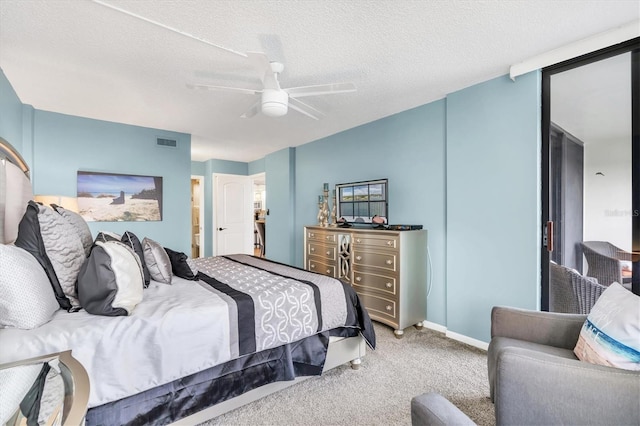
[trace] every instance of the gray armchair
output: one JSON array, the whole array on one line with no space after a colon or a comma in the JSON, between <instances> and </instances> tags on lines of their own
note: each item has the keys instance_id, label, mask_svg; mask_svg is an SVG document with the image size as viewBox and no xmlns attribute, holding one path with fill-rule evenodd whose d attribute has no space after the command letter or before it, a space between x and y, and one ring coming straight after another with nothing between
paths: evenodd
<instances>
[{"instance_id":1,"label":"gray armchair","mask_svg":"<svg viewBox=\"0 0 640 426\"><path fill-rule=\"evenodd\" d=\"M551 262L550 267L549 292L549 308L550 312L588 314L595 303L606 287L602 285L594 278L584 276L574 269Z\"/></svg>"},{"instance_id":2,"label":"gray armchair","mask_svg":"<svg viewBox=\"0 0 640 426\"><path fill-rule=\"evenodd\" d=\"M631 371L591 364L578 360L572 352L587 315L543 312L501 307L494 307L492 311L491 340L488 351L488 374L490 386L490 397L495 404L496 425L640 425L640 371ZM425 394L413 398L411 402L412 425L437 425L474 424L459 409L438 394Z\"/></svg>"},{"instance_id":3,"label":"gray armchair","mask_svg":"<svg viewBox=\"0 0 640 426\"><path fill-rule=\"evenodd\" d=\"M587 262L588 266L587 276L596 278L601 285L608 286L613 282L617 282L623 285L622 269L622 265L621 261L632 261L632 253L623 250L608 242L604 241L585 241L580 244Z\"/></svg>"}]
</instances>

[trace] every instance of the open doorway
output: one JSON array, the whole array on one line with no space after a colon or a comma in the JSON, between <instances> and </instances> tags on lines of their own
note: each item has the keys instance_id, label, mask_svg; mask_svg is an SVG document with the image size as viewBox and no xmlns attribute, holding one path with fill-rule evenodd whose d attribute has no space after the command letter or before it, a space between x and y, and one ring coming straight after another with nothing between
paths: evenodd
<instances>
[{"instance_id":1,"label":"open doorway","mask_svg":"<svg viewBox=\"0 0 640 426\"><path fill-rule=\"evenodd\" d=\"M253 198L254 224L254 255L260 257L266 257L266 221L268 213L266 194L266 177L265 173L261 173L252 176Z\"/></svg>"},{"instance_id":2,"label":"open doorway","mask_svg":"<svg viewBox=\"0 0 640 426\"><path fill-rule=\"evenodd\" d=\"M203 227L204 221L204 176L191 176L191 258L203 257L204 237Z\"/></svg>"},{"instance_id":3,"label":"open doorway","mask_svg":"<svg viewBox=\"0 0 640 426\"><path fill-rule=\"evenodd\" d=\"M636 39L614 47L543 69L543 98L542 207L543 233L541 309L562 312L570 308L557 303L559 281L566 276L575 287L576 280L591 279L606 287L616 281L640 295L640 196L640 139L639 135L640 75L640 41Z\"/></svg>"}]
</instances>

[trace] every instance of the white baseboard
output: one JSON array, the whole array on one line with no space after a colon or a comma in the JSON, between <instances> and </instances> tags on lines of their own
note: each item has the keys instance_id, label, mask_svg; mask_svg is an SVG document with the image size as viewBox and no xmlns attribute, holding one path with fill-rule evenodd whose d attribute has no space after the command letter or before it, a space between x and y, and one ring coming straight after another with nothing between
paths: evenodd
<instances>
[{"instance_id":1,"label":"white baseboard","mask_svg":"<svg viewBox=\"0 0 640 426\"><path fill-rule=\"evenodd\" d=\"M444 333L446 337L478 348L484 350L488 350L488 343L454 332L448 330L446 326L428 321L423 321L424 327L431 329L438 332Z\"/></svg>"}]
</instances>

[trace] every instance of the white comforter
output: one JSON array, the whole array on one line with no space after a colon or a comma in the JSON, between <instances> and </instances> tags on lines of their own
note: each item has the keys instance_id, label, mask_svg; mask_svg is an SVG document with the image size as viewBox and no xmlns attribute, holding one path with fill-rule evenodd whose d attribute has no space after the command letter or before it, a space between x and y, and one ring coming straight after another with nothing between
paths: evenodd
<instances>
[{"instance_id":1,"label":"white comforter","mask_svg":"<svg viewBox=\"0 0 640 426\"><path fill-rule=\"evenodd\" d=\"M0 364L71 349L73 355L89 371L90 389L89 408L126 397L230 360L229 327L228 305L217 295L196 282L174 277L171 285L154 282L145 291L143 300L128 317L107 317L91 315L83 311L71 314L60 309L50 322L34 330L0 329Z\"/></svg>"}]
</instances>

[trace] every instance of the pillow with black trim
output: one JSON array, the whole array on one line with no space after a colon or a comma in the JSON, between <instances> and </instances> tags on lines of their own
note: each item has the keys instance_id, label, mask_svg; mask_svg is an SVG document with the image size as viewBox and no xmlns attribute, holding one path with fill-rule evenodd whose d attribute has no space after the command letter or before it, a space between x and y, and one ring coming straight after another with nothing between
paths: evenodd
<instances>
[{"instance_id":1,"label":"pillow with black trim","mask_svg":"<svg viewBox=\"0 0 640 426\"><path fill-rule=\"evenodd\" d=\"M51 204L51 207L70 223L79 235L86 255L88 258L93 242L92 234L87 223L80 214L64 208L55 204Z\"/></svg>"},{"instance_id":2,"label":"pillow with black trim","mask_svg":"<svg viewBox=\"0 0 640 426\"><path fill-rule=\"evenodd\" d=\"M615 281L607 287L598 299L591 310L580 332L578 341L574 350L575 355L581 360L589 363L636 371L640 371L640 297L628 290Z\"/></svg>"},{"instance_id":3,"label":"pillow with black trim","mask_svg":"<svg viewBox=\"0 0 640 426\"><path fill-rule=\"evenodd\" d=\"M90 314L106 316L128 316L143 297L143 287L144 277L139 257L133 250L126 245L118 241L109 241L105 242L97 241L94 246L89 257L82 267L78 277L78 296L82 307Z\"/></svg>"},{"instance_id":4,"label":"pillow with black trim","mask_svg":"<svg viewBox=\"0 0 640 426\"><path fill-rule=\"evenodd\" d=\"M144 251L141 243L137 236L133 233L129 231L125 231L122 237L121 242L128 246L138 255L141 262L142 267L144 276L144 287L147 288L150 282L150 274L144 258Z\"/></svg>"},{"instance_id":5,"label":"pillow with black trim","mask_svg":"<svg viewBox=\"0 0 640 426\"><path fill-rule=\"evenodd\" d=\"M145 237L142 243L145 261L147 265L151 278L152 279L162 283L171 284L172 274L172 267L171 262L167 253L161 245L155 241Z\"/></svg>"},{"instance_id":6,"label":"pillow with black trim","mask_svg":"<svg viewBox=\"0 0 640 426\"><path fill-rule=\"evenodd\" d=\"M18 236L14 244L32 254L44 269L50 281L59 304L62 308L67 309L79 306L75 285L79 271L86 258L80 237L66 219L49 207L30 201L18 229Z\"/></svg>"},{"instance_id":7,"label":"pillow with black trim","mask_svg":"<svg viewBox=\"0 0 640 426\"><path fill-rule=\"evenodd\" d=\"M189 280L196 280L197 278L198 271L193 269L189 262L188 258L186 254L182 252L177 252L165 247L164 249L166 252L170 260L173 275Z\"/></svg>"},{"instance_id":8,"label":"pillow with black trim","mask_svg":"<svg viewBox=\"0 0 640 426\"><path fill-rule=\"evenodd\" d=\"M119 234L107 231L99 231L94 242L99 242L116 241L120 242L122 238Z\"/></svg>"},{"instance_id":9,"label":"pillow with black trim","mask_svg":"<svg viewBox=\"0 0 640 426\"><path fill-rule=\"evenodd\" d=\"M54 313L60 308L47 275L34 256L25 250L17 246L0 244L0 310L0 328L34 329L50 321Z\"/></svg>"}]
</instances>

